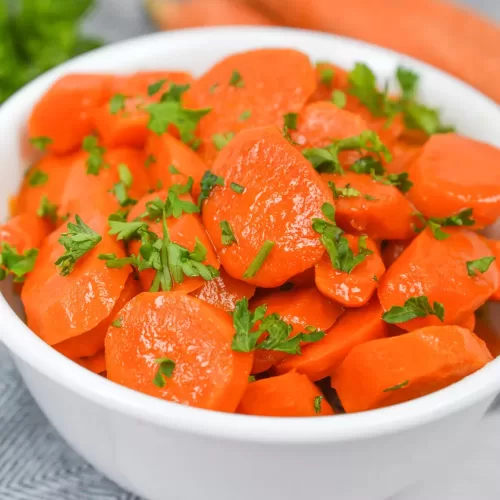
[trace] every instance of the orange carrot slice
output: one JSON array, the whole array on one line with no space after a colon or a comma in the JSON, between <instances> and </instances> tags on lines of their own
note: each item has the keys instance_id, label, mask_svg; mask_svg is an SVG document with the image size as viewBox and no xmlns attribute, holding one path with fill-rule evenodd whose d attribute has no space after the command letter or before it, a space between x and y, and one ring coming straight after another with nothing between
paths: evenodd
<instances>
[{"instance_id":1,"label":"orange carrot slice","mask_svg":"<svg viewBox=\"0 0 500 500\"><path fill-rule=\"evenodd\" d=\"M422 328L400 336L371 341L357 346L348 355L343 363L332 377L332 385L336 390L346 412L358 412L387 406L411 400L439 390L456 382L481 368L493 359L484 342L466 329L456 326Z\"/></svg>"},{"instance_id":2,"label":"orange carrot slice","mask_svg":"<svg viewBox=\"0 0 500 500\"><path fill-rule=\"evenodd\" d=\"M345 91L348 86L348 74L346 70L340 67L330 63L321 61L316 64L316 74L317 86L316 90L310 99L310 102L326 101L330 101L332 97L332 93L335 89ZM351 96L345 96L349 99Z\"/></svg>"},{"instance_id":3,"label":"orange carrot slice","mask_svg":"<svg viewBox=\"0 0 500 500\"><path fill-rule=\"evenodd\" d=\"M113 77L109 75L89 74L70 74L62 77L54 83L35 106L29 119L28 126L30 138L47 137L52 140L47 149L58 154L64 154L76 150L81 144L84 137L92 132L91 112L108 100L111 94L111 86Z\"/></svg>"},{"instance_id":4,"label":"orange carrot slice","mask_svg":"<svg viewBox=\"0 0 500 500\"><path fill-rule=\"evenodd\" d=\"M115 76L112 83L112 94L122 94L131 97L148 95L148 87L163 80L164 82L161 88L167 90L171 82L180 85L192 83L193 78L190 73L179 71L141 71L132 74L126 75Z\"/></svg>"},{"instance_id":5,"label":"orange carrot slice","mask_svg":"<svg viewBox=\"0 0 500 500\"><path fill-rule=\"evenodd\" d=\"M91 330L109 316L123 289L131 269L127 266L122 269L110 269L105 266L105 262L98 258L99 254L115 253L119 257L126 257L123 247L107 234L109 230L106 217L95 212L85 223L102 237L101 242L77 261L73 270L69 275L63 277L54 262L64 254L64 248L58 241L61 234L67 232L66 224L50 235L45 241L40 250L34 269L28 276L24 284L21 297L25 308L29 327L47 343L53 345Z\"/></svg>"},{"instance_id":6,"label":"orange carrot slice","mask_svg":"<svg viewBox=\"0 0 500 500\"><path fill-rule=\"evenodd\" d=\"M227 312L232 312L235 308L236 302L244 298L250 299L254 294L256 289L253 285L234 279L225 272L223 268L219 268L220 276L206 282L198 289L190 294L212 305L220 308Z\"/></svg>"},{"instance_id":7,"label":"orange carrot slice","mask_svg":"<svg viewBox=\"0 0 500 500\"><path fill-rule=\"evenodd\" d=\"M500 162L500 150L489 145L454 134L439 134L431 137L423 147L420 154L410 168L410 177L414 185L408 194L411 201L426 217L448 217L468 208L473 209L473 217L479 227L493 223L500 215L500 170L496 167Z\"/></svg>"},{"instance_id":8,"label":"orange carrot slice","mask_svg":"<svg viewBox=\"0 0 500 500\"><path fill-rule=\"evenodd\" d=\"M277 291L252 301L250 309L254 310L261 305L267 305L267 315L277 313L281 319L293 327L291 334L293 336L306 331L307 327L313 327L318 330L325 331L332 325L343 312L343 308L327 299L314 288L301 288L288 291ZM252 369L252 373L260 373L267 370L287 356L284 352L264 350L256 350Z\"/></svg>"},{"instance_id":9,"label":"orange carrot slice","mask_svg":"<svg viewBox=\"0 0 500 500\"><path fill-rule=\"evenodd\" d=\"M332 415L333 411L330 405L324 398L320 390L305 376L294 372L283 375L261 380L250 383L237 410L238 413L263 416L302 417L308 417Z\"/></svg>"},{"instance_id":10,"label":"orange carrot slice","mask_svg":"<svg viewBox=\"0 0 500 500\"><path fill-rule=\"evenodd\" d=\"M500 270L500 241L493 240L485 238L483 239L487 244L492 253L495 258L495 263L496 267ZM498 288L493 294L489 300L500 301L500 288Z\"/></svg>"},{"instance_id":11,"label":"orange carrot slice","mask_svg":"<svg viewBox=\"0 0 500 500\"><path fill-rule=\"evenodd\" d=\"M347 172L343 175L329 174L322 174L322 179L327 183L332 183L337 188L352 188L353 192L345 195L339 194L336 203L336 220L338 225L346 231L366 234L375 239L409 239L415 237L414 224L414 208L401 192L394 185L388 185L374 179L370 175Z\"/></svg>"},{"instance_id":12,"label":"orange carrot slice","mask_svg":"<svg viewBox=\"0 0 500 500\"><path fill-rule=\"evenodd\" d=\"M317 342L304 346L301 355L291 355L276 365L275 369L278 374L282 374L293 371L306 375L312 381L321 380L334 372L353 348L365 342L385 337L388 333L388 325L382 319L382 309L377 299L373 299L370 303L358 309L347 310L327 332L325 337Z\"/></svg>"},{"instance_id":13,"label":"orange carrot slice","mask_svg":"<svg viewBox=\"0 0 500 500\"><path fill-rule=\"evenodd\" d=\"M426 296L429 304L432 308L436 302L442 304L444 311L444 323L435 315L429 315L398 323L400 327L409 330L431 325L452 324L460 324L465 320L489 298L499 285L499 270L492 264L486 272L469 275L467 263L492 256L491 251L478 235L470 231L445 228L450 237L443 240L437 240L429 229L424 230L408 247L386 272L379 283L378 294L384 311L388 311L395 306L403 306L409 298Z\"/></svg>"},{"instance_id":14,"label":"orange carrot slice","mask_svg":"<svg viewBox=\"0 0 500 500\"><path fill-rule=\"evenodd\" d=\"M28 250L35 248L40 248L44 240L51 231L51 226L47 221L31 213L25 213L11 218L4 224L0 225L0 247L4 242L16 249L18 253L23 253Z\"/></svg>"},{"instance_id":15,"label":"orange carrot slice","mask_svg":"<svg viewBox=\"0 0 500 500\"><path fill-rule=\"evenodd\" d=\"M231 319L224 311L188 295L174 292L160 293L143 293L134 298L119 312L121 327L111 326L105 340L107 372L110 380L147 394L186 405L221 411L234 412L246 388L252 362L252 354L233 351L231 347L234 331ZM167 358L176 364L170 377L162 375L162 363L158 361Z\"/></svg>"},{"instance_id":16,"label":"orange carrot slice","mask_svg":"<svg viewBox=\"0 0 500 500\"><path fill-rule=\"evenodd\" d=\"M90 357L83 357L73 360L81 366L97 374L103 374L106 370L106 366L105 355L104 350Z\"/></svg>"},{"instance_id":17,"label":"orange carrot slice","mask_svg":"<svg viewBox=\"0 0 500 500\"><path fill-rule=\"evenodd\" d=\"M290 49L260 49L230 56L219 62L194 83L191 89L186 94L185 101L188 108L212 108L211 112L201 119L199 125L199 136L204 141L200 151L209 165L214 161L217 151L211 139L214 134L236 133L245 128L275 124L282 126L284 113L299 112L315 89L315 73L306 54Z\"/></svg>"},{"instance_id":18,"label":"orange carrot slice","mask_svg":"<svg viewBox=\"0 0 500 500\"><path fill-rule=\"evenodd\" d=\"M75 337L70 338L53 346L58 352L71 359L86 358L94 356L104 350L104 342L107 331L111 323L117 320L117 314L128 302L142 291L138 281L133 277L129 277L124 287L109 316L91 330Z\"/></svg>"},{"instance_id":19,"label":"orange carrot slice","mask_svg":"<svg viewBox=\"0 0 500 500\"><path fill-rule=\"evenodd\" d=\"M282 285L290 278L311 267L320 259L324 252L319 236L312 228L311 219L322 216L321 208L324 203L333 201L331 194L307 160L287 141L276 127L265 127L243 131L222 150L213 166L213 173L225 179L225 186L215 186L203 208L203 221L226 271L233 277L263 287L270 288ZM220 223L228 222L237 244L225 245L222 240ZM242 192L234 191L231 186L235 184L243 188Z\"/></svg>"},{"instance_id":20,"label":"orange carrot slice","mask_svg":"<svg viewBox=\"0 0 500 500\"><path fill-rule=\"evenodd\" d=\"M360 307L367 303L377 288L378 280L384 273L385 267L375 244L371 239L366 239L366 247L374 253L367 255L363 261L354 267L350 273L334 268L329 255L325 254L321 260L315 265L315 282L318 289L325 296L347 307ZM352 235L344 235L348 242L349 247L356 256L359 252L359 246L360 238Z\"/></svg>"}]
</instances>

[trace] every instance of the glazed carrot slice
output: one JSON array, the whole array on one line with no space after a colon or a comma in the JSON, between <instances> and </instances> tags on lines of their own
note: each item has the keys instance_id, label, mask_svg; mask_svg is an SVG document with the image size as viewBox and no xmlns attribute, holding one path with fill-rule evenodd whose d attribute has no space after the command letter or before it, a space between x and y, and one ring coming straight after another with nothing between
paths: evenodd
<instances>
[{"instance_id":1,"label":"glazed carrot slice","mask_svg":"<svg viewBox=\"0 0 500 500\"><path fill-rule=\"evenodd\" d=\"M410 177L414 185L408 194L411 201L426 217L448 217L468 208L473 209L473 217L479 227L493 223L500 215L500 169L496 168L500 161L500 150L490 145L454 134L438 134L431 137L423 147L421 152L410 168Z\"/></svg>"},{"instance_id":2,"label":"glazed carrot slice","mask_svg":"<svg viewBox=\"0 0 500 500\"><path fill-rule=\"evenodd\" d=\"M212 108L211 112L201 119L199 125L199 137L204 141L200 152L210 166L217 152L211 138L215 134L236 133L243 129L259 126L275 124L283 126L283 115L289 112L299 112L315 89L315 73L306 54L290 49L261 49L229 56L214 66L200 78L194 82L192 88L185 94L185 101L188 108Z\"/></svg>"},{"instance_id":3,"label":"glazed carrot slice","mask_svg":"<svg viewBox=\"0 0 500 500\"><path fill-rule=\"evenodd\" d=\"M282 285L290 278L311 267L323 256L324 248L319 239L319 234L312 229L311 218L322 216L321 208L323 204L332 202L331 193L309 163L296 148L289 143L276 127L263 127L243 131L222 150L213 166L213 173L225 179L225 185L215 187L204 204L202 213L203 221L225 269L230 275L261 287L270 288ZM228 222L237 243L225 246L222 240L220 224L224 221ZM235 192L231 186L232 182L243 187L243 192Z\"/></svg>"},{"instance_id":4,"label":"glazed carrot slice","mask_svg":"<svg viewBox=\"0 0 500 500\"><path fill-rule=\"evenodd\" d=\"M343 363L332 377L332 385L336 390L346 412L358 412L397 404L434 392L450 385L475 372L493 359L484 342L466 329L456 326L422 328L400 336L376 340L359 345L350 352Z\"/></svg>"},{"instance_id":5,"label":"glazed carrot slice","mask_svg":"<svg viewBox=\"0 0 500 500\"><path fill-rule=\"evenodd\" d=\"M252 360L252 354L233 351L231 347L234 331L231 318L222 310L191 296L176 292L146 293L137 296L120 311L121 327L111 326L106 336L105 349L108 378L115 382L147 394L182 404L219 411L234 412L247 386ZM160 361L167 358L176 364L170 377L162 375Z\"/></svg>"},{"instance_id":6,"label":"glazed carrot slice","mask_svg":"<svg viewBox=\"0 0 500 500\"><path fill-rule=\"evenodd\" d=\"M148 0L146 4L154 20L158 23L161 28L166 30L191 28L195 27L206 26L239 25L273 25L272 21L266 17L263 13L258 10L251 7L245 2L230 0L193 0L186 2Z\"/></svg>"},{"instance_id":7,"label":"glazed carrot slice","mask_svg":"<svg viewBox=\"0 0 500 500\"><path fill-rule=\"evenodd\" d=\"M256 287L242 281L234 279L225 272L223 268L219 268L220 276L206 282L198 289L191 293L191 295L212 305L220 308L227 312L232 312L235 308L236 302L244 298L250 299L254 295Z\"/></svg>"},{"instance_id":8,"label":"glazed carrot slice","mask_svg":"<svg viewBox=\"0 0 500 500\"><path fill-rule=\"evenodd\" d=\"M113 113L110 110L110 103L108 102L93 111L91 115L93 125L103 145L107 147L128 147L140 149L144 147L149 133L147 126L149 121L149 115L145 109L145 107L154 102L154 98L140 97L130 97L124 98L123 108Z\"/></svg>"},{"instance_id":9,"label":"glazed carrot slice","mask_svg":"<svg viewBox=\"0 0 500 500\"><path fill-rule=\"evenodd\" d=\"M25 176L17 199L16 208L16 213L20 214L24 213L37 214L41 206L43 197L46 197L50 204L60 205L65 183L74 162L78 159L78 155L58 156L48 154L28 170Z\"/></svg>"},{"instance_id":10,"label":"glazed carrot slice","mask_svg":"<svg viewBox=\"0 0 500 500\"><path fill-rule=\"evenodd\" d=\"M287 283L291 283L291 288L297 287L300 288L304 287L305 288L310 288L315 286L315 273L314 266L304 271L289 279ZM286 287L286 283L284 286Z\"/></svg>"},{"instance_id":11,"label":"glazed carrot slice","mask_svg":"<svg viewBox=\"0 0 500 500\"><path fill-rule=\"evenodd\" d=\"M165 134L158 136L152 134L148 139L146 147L146 154L149 159L148 173L151 185L156 186L159 182L165 189L175 184L185 184L190 176L194 180L192 193L196 200L200 193L200 183L203 176L208 169L206 163L189 147L179 140L169 134Z\"/></svg>"},{"instance_id":12,"label":"glazed carrot slice","mask_svg":"<svg viewBox=\"0 0 500 500\"><path fill-rule=\"evenodd\" d=\"M494 257L495 255L495 263L497 267L500 271L500 241L492 240L493 239L482 238L486 242ZM489 300L500 301L500 288L498 288L493 294Z\"/></svg>"},{"instance_id":13,"label":"glazed carrot slice","mask_svg":"<svg viewBox=\"0 0 500 500\"><path fill-rule=\"evenodd\" d=\"M24 284L21 297L26 311L28 326L48 344L53 345L91 330L109 316L124 287L131 269L127 266L121 269L110 269L105 266L105 262L97 258L99 254L115 253L119 257L125 257L124 249L116 240L108 235L108 224L105 216L97 213L83 221L93 230L103 237L101 242L77 261L73 271L65 276L60 275L61 269L55 265L55 261L64 254L64 248L58 241L61 234L67 232L66 224L50 235L41 247L34 269L28 276Z\"/></svg>"},{"instance_id":14,"label":"glazed carrot slice","mask_svg":"<svg viewBox=\"0 0 500 500\"><path fill-rule=\"evenodd\" d=\"M282 374L294 371L305 375L312 381L320 380L334 373L338 367L353 348L360 344L387 336L388 332L388 325L382 319L382 309L376 297L366 305L358 309L347 310L327 332L324 338L317 342L304 346L301 355L291 355L276 365L275 369L278 374Z\"/></svg>"},{"instance_id":15,"label":"glazed carrot slice","mask_svg":"<svg viewBox=\"0 0 500 500\"><path fill-rule=\"evenodd\" d=\"M207 259L202 263L211 265L217 269L221 266L213 249L212 244L202 224L198 214L183 213L179 219L173 217L167 218L167 225L169 232L171 241L180 245L186 248L190 251L194 250L197 239L207 250ZM168 195L167 191L160 191L160 192L149 194L140 199L129 213L128 220L132 221L146 212L146 204L158 198L165 201ZM202 277L186 277L183 283L173 283L173 290L186 293L189 293L203 286L206 282ZM150 289L154 279L155 271L151 269L147 269L139 272L139 278L144 290L147 291ZM149 224L149 230L162 238L163 234L162 223L159 221L147 221ZM141 246L141 242L137 240L132 240L129 245L129 252L137 255ZM193 201L189 195L180 196L187 201Z\"/></svg>"},{"instance_id":16,"label":"glazed carrot slice","mask_svg":"<svg viewBox=\"0 0 500 500\"><path fill-rule=\"evenodd\" d=\"M315 385L305 376L294 372L290 372L284 375L256 381L249 384L236 412L250 415L292 417L308 417L332 415L333 411L330 405L324 398L319 388Z\"/></svg>"},{"instance_id":17,"label":"glazed carrot slice","mask_svg":"<svg viewBox=\"0 0 500 500\"><path fill-rule=\"evenodd\" d=\"M347 307L358 307L362 306L368 302L377 288L378 280L384 273L385 267L375 244L371 239L366 239L366 247L374 253L367 255L363 261L354 267L350 273L335 268L333 265L329 255L325 254L321 260L315 265L315 282L318 289L325 296ZM343 235L347 240L349 247L355 255L359 254L360 237L349 235Z\"/></svg>"},{"instance_id":18,"label":"glazed carrot slice","mask_svg":"<svg viewBox=\"0 0 500 500\"><path fill-rule=\"evenodd\" d=\"M329 62L318 62L316 65L316 76L317 86L316 90L310 98L310 102L325 101L330 101L332 97L332 93L335 89L345 91L348 86L348 74L346 70ZM353 96L346 95L347 100Z\"/></svg>"},{"instance_id":19,"label":"glazed carrot slice","mask_svg":"<svg viewBox=\"0 0 500 500\"><path fill-rule=\"evenodd\" d=\"M381 253L382 259L386 268L389 268L400 256L403 252L410 244L412 240L392 240L386 242L382 244L382 248Z\"/></svg>"},{"instance_id":20,"label":"glazed carrot slice","mask_svg":"<svg viewBox=\"0 0 500 500\"><path fill-rule=\"evenodd\" d=\"M143 153L129 148L120 148L106 151L102 157L103 167L99 169L98 175L88 174L88 162L90 153L81 153L71 168L66 181L61 201L60 213L78 214L83 218L88 214L96 210L107 215L120 209L120 201L112 191L115 185L120 182L120 165L126 165L132 176L132 184L127 190L128 197L132 199L137 200L149 190L150 184L144 164L145 160Z\"/></svg>"},{"instance_id":21,"label":"glazed carrot slice","mask_svg":"<svg viewBox=\"0 0 500 500\"><path fill-rule=\"evenodd\" d=\"M466 230L445 228L450 237L443 240L437 240L429 229L424 230L408 247L386 272L379 282L378 295L384 310L388 311L395 306L403 306L407 300L414 297L426 296L430 307L439 302L444 308L444 323L435 315L429 315L398 323L399 326L407 330L412 330L426 326L446 324L460 324L485 302L499 286L499 272L496 266L490 265L486 272L469 275L467 263L492 256L491 251L476 233Z\"/></svg>"},{"instance_id":22,"label":"glazed carrot slice","mask_svg":"<svg viewBox=\"0 0 500 500\"><path fill-rule=\"evenodd\" d=\"M112 95L117 94L122 94L129 97L140 96L146 96L148 93L148 87L159 82L165 80L161 89L167 89L172 82L179 85L192 84L193 78L190 73L179 71L141 71L132 74L126 75L115 76L112 83ZM161 90L158 96L161 96Z\"/></svg>"},{"instance_id":23,"label":"glazed carrot slice","mask_svg":"<svg viewBox=\"0 0 500 500\"><path fill-rule=\"evenodd\" d=\"M413 162L419 154L421 149L421 145L410 142L400 139L399 139L391 146L392 162L384 162L384 167L388 173L400 174L409 170Z\"/></svg>"},{"instance_id":24,"label":"glazed carrot slice","mask_svg":"<svg viewBox=\"0 0 500 500\"><path fill-rule=\"evenodd\" d=\"M362 117L349 111L339 108L330 102L324 102L320 101L308 105L298 114L296 130L290 130L290 134L292 138L302 148L323 147L330 145L333 140L343 139L358 135L368 129L368 124ZM342 154L340 158L342 161Z\"/></svg>"},{"instance_id":25,"label":"glazed carrot slice","mask_svg":"<svg viewBox=\"0 0 500 500\"><path fill-rule=\"evenodd\" d=\"M339 193L336 202L336 222L343 229L350 232L363 233L375 239L409 239L415 237L414 225L415 219L414 215L415 209L400 191L394 185L388 185L374 179L369 174L358 174L351 172L347 172L343 175L329 174L320 175L326 184L333 183L336 189L349 187L355 190L343 195Z\"/></svg>"},{"instance_id":26,"label":"glazed carrot slice","mask_svg":"<svg viewBox=\"0 0 500 500\"><path fill-rule=\"evenodd\" d=\"M64 154L77 149L81 144L84 137L92 132L92 123L90 112L101 105L109 99L111 94L111 86L113 77L109 75L91 74L70 74L62 77L54 83L35 106L29 119L28 126L30 138L47 137L53 141L48 146L48 150L58 154Z\"/></svg>"},{"instance_id":27,"label":"glazed carrot slice","mask_svg":"<svg viewBox=\"0 0 500 500\"><path fill-rule=\"evenodd\" d=\"M100 352L90 357L82 357L74 360L79 365L97 374L101 374L106 372L106 363L104 350Z\"/></svg>"},{"instance_id":28,"label":"glazed carrot slice","mask_svg":"<svg viewBox=\"0 0 500 500\"><path fill-rule=\"evenodd\" d=\"M109 316L102 321L94 328L89 331L75 337L70 338L53 346L58 352L71 359L76 360L79 358L86 358L94 356L104 350L104 342L107 331L111 323L116 320L119 312L128 302L143 290L137 280L133 277L129 277L124 287Z\"/></svg>"},{"instance_id":29,"label":"glazed carrot slice","mask_svg":"<svg viewBox=\"0 0 500 500\"><path fill-rule=\"evenodd\" d=\"M475 327L476 323L476 318L475 314L471 314L465 318L460 324L459 326L468 330L472 332L474 332Z\"/></svg>"},{"instance_id":30,"label":"glazed carrot slice","mask_svg":"<svg viewBox=\"0 0 500 500\"><path fill-rule=\"evenodd\" d=\"M288 291L277 291L252 301L250 305L252 310L262 305L267 305L266 315L277 313L281 319L293 327L291 334L293 336L307 331L307 327L313 327L318 330L325 331L332 325L343 312L343 308L326 298L314 288L301 288ZM264 350L256 350L252 369L252 373L260 373L267 370L287 356L284 352Z\"/></svg>"},{"instance_id":31,"label":"glazed carrot slice","mask_svg":"<svg viewBox=\"0 0 500 500\"><path fill-rule=\"evenodd\" d=\"M35 248L40 248L44 240L49 234L51 230L51 225L45 220L31 213L24 213L11 218L5 223L0 226L0 247L4 242L16 249L18 253L23 253L28 250Z\"/></svg>"}]
</instances>

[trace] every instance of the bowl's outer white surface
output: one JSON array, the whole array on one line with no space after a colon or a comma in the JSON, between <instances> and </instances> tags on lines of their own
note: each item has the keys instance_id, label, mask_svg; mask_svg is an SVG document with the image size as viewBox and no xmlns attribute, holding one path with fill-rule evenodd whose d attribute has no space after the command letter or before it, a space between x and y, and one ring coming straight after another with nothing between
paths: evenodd
<instances>
[{"instance_id":1,"label":"bowl's outer white surface","mask_svg":"<svg viewBox=\"0 0 500 500\"><path fill-rule=\"evenodd\" d=\"M123 486L152 500L214 498L225 500L283 497L292 500L325 495L348 500L376 500L398 491L445 461L455 450L448 443L455 443L458 450L500 389L500 359L496 360L475 374L444 390L415 401L373 412L316 419L267 419L223 414L183 407L136 393L90 373L60 355L36 337L12 311L6 301L0 297L0 338L9 348L28 387L42 409L66 440L98 469ZM20 158L21 135L31 108L44 90L60 75L70 72L125 72L161 68L190 70L198 74L225 55L257 47L293 47L308 53L313 60L330 60L347 67L358 61L366 61L381 78L391 77L397 64L407 64L422 75L422 99L443 108L445 120L455 124L463 134L500 146L500 112L496 104L464 84L430 67L406 57L358 42L322 34L294 30L238 27L157 34L107 47L63 65L27 86L0 109L0 219L7 215L7 197L15 192L23 174L25 160Z\"/></svg>"}]
</instances>

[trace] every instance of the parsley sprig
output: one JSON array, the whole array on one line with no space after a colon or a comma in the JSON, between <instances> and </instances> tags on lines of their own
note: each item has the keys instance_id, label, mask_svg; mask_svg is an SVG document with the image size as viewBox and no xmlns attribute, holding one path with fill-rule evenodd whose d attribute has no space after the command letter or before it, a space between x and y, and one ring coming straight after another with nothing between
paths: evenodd
<instances>
[{"instance_id":1,"label":"parsley sprig","mask_svg":"<svg viewBox=\"0 0 500 500\"><path fill-rule=\"evenodd\" d=\"M89 153L86 163L87 167L87 174L97 176L102 168L109 168L109 165L105 163L104 158L104 154L106 151L106 149L98 144L98 139L94 136L87 136L83 139L82 148L83 150Z\"/></svg>"},{"instance_id":2,"label":"parsley sprig","mask_svg":"<svg viewBox=\"0 0 500 500\"><path fill-rule=\"evenodd\" d=\"M422 231L425 227L429 227L434 236L438 240L444 240L450 237L450 234L442 230L443 227L453 227L472 226L476 223L472 216L474 211L471 207L460 211L459 213L449 217L441 218L433 217L426 219L421 212L415 212L415 216L419 219L422 224L417 230L417 232Z\"/></svg>"},{"instance_id":3,"label":"parsley sprig","mask_svg":"<svg viewBox=\"0 0 500 500\"><path fill-rule=\"evenodd\" d=\"M153 382L157 387L162 388L166 385L165 378L171 378L173 374L176 365L174 361L169 358L165 357L164 358L160 358L153 360L158 366Z\"/></svg>"},{"instance_id":4,"label":"parsley sprig","mask_svg":"<svg viewBox=\"0 0 500 500\"><path fill-rule=\"evenodd\" d=\"M14 282L23 282L27 274L33 270L39 251L35 248L27 250L23 253L19 253L14 247L5 242L0 244L0 281L6 279L8 275L12 275Z\"/></svg>"},{"instance_id":5,"label":"parsley sprig","mask_svg":"<svg viewBox=\"0 0 500 500\"><path fill-rule=\"evenodd\" d=\"M320 240L326 249L331 261L333 267L338 270L349 274L370 255L374 252L367 248L367 239L366 235L360 236L358 240L358 252L356 255L349 246L349 243L342 230L336 225L335 218L335 209L329 202L322 205L322 211L326 219L312 218L312 226L315 231L321 235Z\"/></svg>"},{"instance_id":6,"label":"parsley sprig","mask_svg":"<svg viewBox=\"0 0 500 500\"><path fill-rule=\"evenodd\" d=\"M58 241L65 249L64 254L56 260L55 265L59 267L61 276L67 276L72 272L77 261L98 245L103 238L83 222L79 215L75 215L75 220L76 224L71 222L68 223L66 233L62 233Z\"/></svg>"},{"instance_id":7,"label":"parsley sprig","mask_svg":"<svg viewBox=\"0 0 500 500\"><path fill-rule=\"evenodd\" d=\"M487 272L489 268L496 258L493 256L489 256L466 262L467 271L470 277L476 277L479 273L483 273Z\"/></svg>"},{"instance_id":8,"label":"parsley sprig","mask_svg":"<svg viewBox=\"0 0 500 500\"><path fill-rule=\"evenodd\" d=\"M119 182L115 184L111 189L110 192L114 194L121 207L125 207L137 204L137 200L130 197L128 191L132 187L133 183L133 176L130 170L127 165L123 164L119 164L118 167Z\"/></svg>"},{"instance_id":9,"label":"parsley sprig","mask_svg":"<svg viewBox=\"0 0 500 500\"><path fill-rule=\"evenodd\" d=\"M290 354L301 354L300 342L315 342L320 340L324 337L325 333L315 329L308 333L301 333L291 336L294 327L287 323L276 313L266 316L267 306L263 305L257 307L252 313L248 307L248 300L244 298L236 302L233 314L233 323L235 330L235 334L233 338L232 347L233 351L246 352L250 352L258 349L263 350L271 350L283 352ZM260 337L265 334L268 334L263 341L259 342Z\"/></svg>"},{"instance_id":10,"label":"parsley sprig","mask_svg":"<svg viewBox=\"0 0 500 500\"><path fill-rule=\"evenodd\" d=\"M402 323L413 319L426 317L430 315L435 315L442 323L444 320L444 315L445 311L442 303L435 301L431 307L427 296L421 295L423 296L411 297L410 299L406 300L403 306L393 306L383 314L382 319L386 322L391 324Z\"/></svg>"}]
</instances>

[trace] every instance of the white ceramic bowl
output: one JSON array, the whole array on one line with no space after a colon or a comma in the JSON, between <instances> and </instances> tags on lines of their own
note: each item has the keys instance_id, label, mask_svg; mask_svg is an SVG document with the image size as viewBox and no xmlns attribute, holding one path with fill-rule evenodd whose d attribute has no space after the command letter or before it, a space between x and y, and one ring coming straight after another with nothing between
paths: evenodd
<instances>
[{"instance_id":1,"label":"white ceramic bowl","mask_svg":"<svg viewBox=\"0 0 500 500\"><path fill-rule=\"evenodd\" d=\"M200 498L223 500L334 498L341 500L378 500L400 491L455 454L482 417L500 389L500 359L495 360L477 373L446 389L411 402L371 412L322 418L277 419L226 414L185 407L140 394L86 371L59 354L30 331L9 305L20 306L5 289L6 300L0 297L0 338L10 350L23 379L42 410L69 444L100 471L125 488L152 500L196 500ZM443 108L445 121L456 124L462 133L500 146L500 112L496 104L463 83L429 66L395 53L352 40L299 30L237 27L233 28L192 30L157 34L106 47L62 65L24 88L0 108L0 218L6 217L8 196L16 192L24 167L20 154L20 135L32 106L55 79L68 72L128 72L147 69L174 68L190 70L198 74L224 56L234 52L261 47L294 47L310 55L313 60L331 60L347 68L357 61L366 61L383 78L391 76L397 64L406 64L422 74L422 99Z\"/></svg>"}]
</instances>

